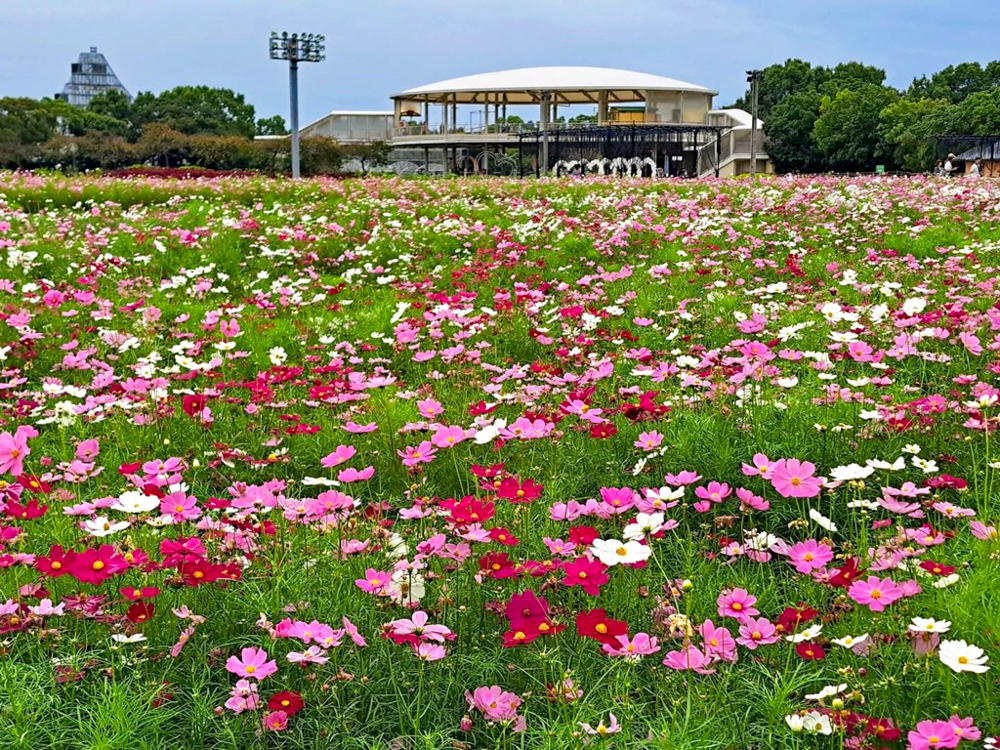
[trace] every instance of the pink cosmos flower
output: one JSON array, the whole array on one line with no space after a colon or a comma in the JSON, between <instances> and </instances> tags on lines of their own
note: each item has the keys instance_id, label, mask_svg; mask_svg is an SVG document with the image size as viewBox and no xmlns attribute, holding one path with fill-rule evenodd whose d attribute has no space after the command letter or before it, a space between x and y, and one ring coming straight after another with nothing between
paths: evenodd
<instances>
[{"instance_id":1,"label":"pink cosmos flower","mask_svg":"<svg viewBox=\"0 0 1000 750\"><path fill-rule=\"evenodd\" d=\"M419 610L413 613L413 618L392 620L388 625L392 634L401 637L411 636L416 640L426 640L442 643L446 640L454 639L453 633L445 625L428 624L429 617L426 612Z\"/></svg>"},{"instance_id":2,"label":"pink cosmos flower","mask_svg":"<svg viewBox=\"0 0 1000 750\"><path fill-rule=\"evenodd\" d=\"M665 474L665 482L670 485L675 487L692 484L700 480L701 476L695 472L686 470L675 474Z\"/></svg>"},{"instance_id":3,"label":"pink cosmos flower","mask_svg":"<svg viewBox=\"0 0 1000 750\"><path fill-rule=\"evenodd\" d=\"M664 665L672 669L681 671L690 670L703 675L712 674L715 670L709 668L713 662L711 658L693 645L688 645L681 650L669 652L663 661Z\"/></svg>"},{"instance_id":4,"label":"pink cosmos flower","mask_svg":"<svg viewBox=\"0 0 1000 750\"><path fill-rule=\"evenodd\" d=\"M231 692L231 696L224 704L226 708L237 714L247 711L254 711L261 707L257 683L245 679L241 679L236 683Z\"/></svg>"},{"instance_id":5,"label":"pink cosmos flower","mask_svg":"<svg viewBox=\"0 0 1000 750\"><path fill-rule=\"evenodd\" d=\"M32 452L28 446L28 440L38 435L37 430L29 426L19 426L13 434L6 432L0 433L0 476L8 472L15 477L23 473L24 460Z\"/></svg>"},{"instance_id":6,"label":"pink cosmos flower","mask_svg":"<svg viewBox=\"0 0 1000 750\"><path fill-rule=\"evenodd\" d=\"M742 464L742 471L745 476L758 476L770 481L777 462L773 462L764 454L758 453L753 456L752 465Z\"/></svg>"},{"instance_id":7,"label":"pink cosmos flower","mask_svg":"<svg viewBox=\"0 0 1000 750\"><path fill-rule=\"evenodd\" d=\"M231 655L225 665L226 670L241 677L259 680L263 679L277 671L276 661L270 660L267 653L262 649L255 647L249 647L242 649L240 658Z\"/></svg>"},{"instance_id":8,"label":"pink cosmos flower","mask_svg":"<svg viewBox=\"0 0 1000 750\"><path fill-rule=\"evenodd\" d=\"M347 633L356 646L360 648L366 647L367 643L364 637L360 633L356 625L344 615L342 619L344 628Z\"/></svg>"},{"instance_id":9,"label":"pink cosmos flower","mask_svg":"<svg viewBox=\"0 0 1000 750\"><path fill-rule=\"evenodd\" d=\"M729 617L741 620L745 618L759 616L759 612L755 607L757 598L744 589L738 588L730 591L722 591L717 598L717 610L720 617Z\"/></svg>"},{"instance_id":10,"label":"pink cosmos flower","mask_svg":"<svg viewBox=\"0 0 1000 750\"><path fill-rule=\"evenodd\" d=\"M319 665L326 664L329 660L324 649L316 645L312 645L303 652L289 652L286 657L289 662L295 664L317 664Z\"/></svg>"},{"instance_id":11,"label":"pink cosmos flower","mask_svg":"<svg viewBox=\"0 0 1000 750\"><path fill-rule=\"evenodd\" d=\"M357 586L368 593L384 594L386 585L391 582L392 574L387 572L377 570L368 568L363 579L356 579L355 582Z\"/></svg>"},{"instance_id":12,"label":"pink cosmos flower","mask_svg":"<svg viewBox=\"0 0 1000 750\"><path fill-rule=\"evenodd\" d=\"M648 431L639 433L638 439L633 444L636 448L647 451L651 451L656 449L662 445L664 435L655 431Z\"/></svg>"},{"instance_id":13,"label":"pink cosmos flower","mask_svg":"<svg viewBox=\"0 0 1000 750\"><path fill-rule=\"evenodd\" d=\"M712 503L722 503L731 493L729 485L725 483L720 483L716 481L712 481L706 487L699 487L695 489L695 495L702 500L694 503L695 510L701 513L707 512Z\"/></svg>"},{"instance_id":14,"label":"pink cosmos flower","mask_svg":"<svg viewBox=\"0 0 1000 750\"><path fill-rule=\"evenodd\" d=\"M767 511L770 507L770 503L765 499L744 488L736 488L736 494L741 504L741 510L745 512L749 509L761 511Z\"/></svg>"},{"instance_id":15,"label":"pink cosmos flower","mask_svg":"<svg viewBox=\"0 0 1000 750\"><path fill-rule=\"evenodd\" d=\"M784 497L807 498L816 496L820 493L822 485L821 479L814 476L816 466L810 462L804 462L794 459L782 459L775 465L771 479L774 489Z\"/></svg>"},{"instance_id":16,"label":"pink cosmos flower","mask_svg":"<svg viewBox=\"0 0 1000 750\"><path fill-rule=\"evenodd\" d=\"M164 515L169 515L177 522L196 519L201 515L202 511L197 505L197 499L193 496L187 496L185 492L179 491L170 494L163 498L160 503L160 513Z\"/></svg>"},{"instance_id":17,"label":"pink cosmos flower","mask_svg":"<svg viewBox=\"0 0 1000 750\"><path fill-rule=\"evenodd\" d=\"M265 714L262 720L262 725L265 730L270 731L283 731L287 728L288 718L285 711L277 710Z\"/></svg>"},{"instance_id":18,"label":"pink cosmos flower","mask_svg":"<svg viewBox=\"0 0 1000 750\"><path fill-rule=\"evenodd\" d=\"M604 502L609 507L611 514L618 514L623 513L630 509L635 503L635 494L630 488L620 488L602 487L600 490L601 497Z\"/></svg>"},{"instance_id":19,"label":"pink cosmos flower","mask_svg":"<svg viewBox=\"0 0 1000 750\"><path fill-rule=\"evenodd\" d=\"M581 722L580 725L584 732L590 735L605 736L617 733L622 730L614 713L609 713L609 722L607 726L601 721L596 728L587 723Z\"/></svg>"},{"instance_id":20,"label":"pink cosmos flower","mask_svg":"<svg viewBox=\"0 0 1000 750\"><path fill-rule=\"evenodd\" d=\"M943 748L953 748L957 746L961 737L956 733L949 721L939 721L927 720L918 723L916 729L909 731L907 738L909 743L908 750L939 750Z\"/></svg>"},{"instance_id":21,"label":"pink cosmos flower","mask_svg":"<svg viewBox=\"0 0 1000 750\"><path fill-rule=\"evenodd\" d=\"M465 440L467 436L464 430L458 426L439 427L433 434L431 438L433 445L439 448L451 448Z\"/></svg>"},{"instance_id":22,"label":"pink cosmos flower","mask_svg":"<svg viewBox=\"0 0 1000 750\"><path fill-rule=\"evenodd\" d=\"M824 567L833 560L833 550L825 544L810 539L798 543L787 548L787 554L796 570L800 573L807 574Z\"/></svg>"},{"instance_id":23,"label":"pink cosmos flower","mask_svg":"<svg viewBox=\"0 0 1000 750\"><path fill-rule=\"evenodd\" d=\"M737 657L736 643L728 629L721 626L715 626L711 620L706 620L699 626L698 630L704 641L704 649L707 656L731 663L736 661Z\"/></svg>"},{"instance_id":24,"label":"pink cosmos flower","mask_svg":"<svg viewBox=\"0 0 1000 750\"><path fill-rule=\"evenodd\" d=\"M486 719L492 721L510 721L516 719L516 712L522 701L517 695L503 690L501 687L495 685L487 687L478 687L471 693L466 691L465 696L469 707L482 712Z\"/></svg>"},{"instance_id":25,"label":"pink cosmos flower","mask_svg":"<svg viewBox=\"0 0 1000 750\"><path fill-rule=\"evenodd\" d=\"M397 450L397 454L404 460L402 462L405 467L411 468L421 463L429 463L433 460L437 450L431 442L427 441L423 441L417 447L407 446L404 451Z\"/></svg>"},{"instance_id":26,"label":"pink cosmos flower","mask_svg":"<svg viewBox=\"0 0 1000 750\"><path fill-rule=\"evenodd\" d=\"M433 419L443 413L443 408L441 403L433 399L424 399L426 400L417 401L417 406L421 416L427 419Z\"/></svg>"},{"instance_id":27,"label":"pink cosmos flower","mask_svg":"<svg viewBox=\"0 0 1000 750\"><path fill-rule=\"evenodd\" d=\"M79 460L87 462L93 461L99 454L100 450L98 440L94 439L88 439L82 441L77 445L75 455Z\"/></svg>"},{"instance_id":28,"label":"pink cosmos flower","mask_svg":"<svg viewBox=\"0 0 1000 750\"><path fill-rule=\"evenodd\" d=\"M984 541L996 541L1000 540L1000 536L995 526L985 524L979 521L970 521L970 530L973 536Z\"/></svg>"},{"instance_id":29,"label":"pink cosmos flower","mask_svg":"<svg viewBox=\"0 0 1000 750\"><path fill-rule=\"evenodd\" d=\"M343 429L348 432L354 434L363 434L372 432L378 429L377 423L373 422L362 425L356 423L352 421L348 421L343 425Z\"/></svg>"},{"instance_id":30,"label":"pink cosmos flower","mask_svg":"<svg viewBox=\"0 0 1000 750\"><path fill-rule=\"evenodd\" d=\"M848 590L848 594L855 602L867 606L872 612L881 612L888 606L903 596L902 589L889 578L879 579L873 575L865 579L859 579L854 581Z\"/></svg>"},{"instance_id":31,"label":"pink cosmos flower","mask_svg":"<svg viewBox=\"0 0 1000 750\"><path fill-rule=\"evenodd\" d=\"M369 466L359 470L352 468L347 468L340 471L337 476L338 481L345 483L350 483L370 480L374 474L374 466Z\"/></svg>"},{"instance_id":32,"label":"pink cosmos flower","mask_svg":"<svg viewBox=\"0 0 1000 750\"><path fill-rule=\"evenodd\" d=\"M240 327L238 322L234 319L230 319L229 321L221 320L219 326L220 334L224 337L229 338L237 336L240 332Z\"/></svg>"},{"instance_id":33,"label":"pink cosmos flower","mask_svg":"<svg viewBox=\"0 0 1000 750\"><path fill-rule=\"evenodd\" d=\"M637 660L640 656L650 655L660 651L657 638L651 637L647 634L640 632L630 639L627 635L615 636L616 644L603 644L603 651L610 656L631 658Z\"/></svg>"},{"instance_id":34,"label":"pink cosmos flower","mask_svg":"<svg viewBox=\"0 0 1000 750\"><path fill-rule=\"evenodd\" d=\"M952 727L955 735L964 740L976 741L980 739L982 734L978 727L975 726L973 716L962 718L956 715L951 715L948 722Z\"/></svg>"},{"instance_id":35,"label":"pink cosmos flower","mask_svg":"<svg viewBox=\"0 0 1000 750\"><path fill-rule=\"evenodd\" d=\"M340 445L332 452L321 459L321 465L326 468L333 468L346 462L352 458L357 452L353 446L345 445Z\"/></svg>"},{"instance_id":36,"label":"pink cosmos flower","mask_svg":"<svg viewBox=\"0 0 1000 750\"><path fill-rule=\"evenodd\" d=\"M755 650L759 646L767 645L777 642L780 638L774 625L766 618L747 618L740 623L739 630L740 636L735 640L740 644L751 650Z\"/></svg>"},{"instance_id":37,"label":"pink cosmos flower","mask_svg":"<svg viewBox=\"0 0 1000 750\"><path fill-rule=\"evenodd\" d=\"M440 645L426 642L422 642L418 644L411 644L418 659L425 661L436 661L445 658L446 652L444 647Z\"/></svg>"}]
</instances>

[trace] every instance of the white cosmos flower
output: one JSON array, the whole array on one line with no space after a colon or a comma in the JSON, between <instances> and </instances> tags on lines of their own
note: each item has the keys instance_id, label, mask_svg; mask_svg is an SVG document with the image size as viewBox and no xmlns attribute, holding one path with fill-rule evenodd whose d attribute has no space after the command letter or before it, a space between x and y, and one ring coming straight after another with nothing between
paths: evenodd
<instances>
[{"instance_id":1,"label":"white cosmos flower","mask_svg":"<svg viewBox=\"0 0 1000 750\"><path fill-rule=\"evenodd\" d=\"M115 643L128 644L146 641L146 637L141 633L135 633L130 635L120 634L114 634L110 637Z\"/></svg>"},{"instance_id":2,"label":"white cosmos flower","mask_svg":"<svg viewBox=\"0 0 1000 750\"><path fill-rule=\"evenodd\" d=\"M866 465L878 469L892 471L899 471L905 469L906 465L905 459L901 456L891 463L881 459L870 459L866 460Z\"/></svg>"},{"instance_id":3,"label":"white cosmos flower","mask_svg":"<svg viewBox=\"0 0 1000 750\"><path fill-rule=\"evenodd\" d=\"M804 724L802 716L798 714L791 714L784 717L786 723L792 732L797 733L803 732Z\"/></svg>"},{"instance_id":4,"label":"white cosmos flower","mask_svg":"<svg viewBox=\"0 0 1000 750\"><path fill-rule=\"evenodd\" d=\"M601 562L610 567L619 564L629 564L647 560L651 554L651 548L643 545L636 541L620 541L616 539L594 539L591 549L593 553Z\"/></svg>"},{"instance_id":5,"label":"white cosmos flower","mask_svg":"<svg viewBox=\"0 0 1000 750\"><path fill-rule=\"evenodd\" d=\"M862 479L869 477L875 471L874 467L868 466L863 467L854 462L848 465L835 467L831 471L831 479L836 482L843 482Z\"/></svg>"},{"instance_id":6,"label":"white cosmos flower","mask_svg":"<svg viewBox=\"0 0 1000 750\"><path fill-rule=\"evenodd\" d=\"M323 486L336 487L340 486L340 482L326 477L304 477L301 481L302 484L306 486Z\"/></svg>"},{"instance_id":7,"label":"white cosmos flower","mask_svg":"<svg viewBox=\"0 0 1000 750\"><path fill-rule=\"evenodd\" d=\"M832 642L846 648L852 648L863 643L868 640L870 634L866 633L856 637L848 636L837 639L832 639Z\"/></svg>"},{"instance_id":8,"label":"white cosmos flower","mask_svg":"<svg viewBox=\"0 0 1000 750\"><path fill-rule=\"evenodd\" d=\"M791 388L798 384L798 378L795 376L791 376L789 377L780 378L775 381L777 385L783 388Z\"/></svg>"},{"instance_id":9,"label":"white cosmos flower","mask_svg":"<svg viewBox=\"0 0 1000 750\"><path fill-rule=\"evenodd\" d=\"M130 527L129 521L112 522L105 516L98 516L98 517L84 521L82 525L83 530L93 537L105 537Z\"/></svg>"},{"instance_id":10,"label":"white cosmos flower","mask_svg":"<svg viewBox=\"0 0 1000 750\"><path fill-rule=\"evenodd\" d=\"M827 531L834 532L838 531L836 524L830 519L822 515L820 512L813 508L811 508L808 513L809 517L816 523Z\"/></svg>"},{"instance_id":11,"label":"white cosmos flower","mask_svg":"<svg viewBox=\"0 0 1000 750\"><path fill-rule=\"evenodd\" d=\"M916 315L924 310L927 303L926 299L920 298L908 298L904 303L901 310L908 316L912 316Z\"/></svg>"},{"instance_id":12,"label":"white cosmos flower","mask_svg":"<svg viewBox=\"0 0 1000 750\"><path fill-rule=\"evenodd\" d=\"M827 715L815 711L811 711L803 716L803 725L806 732L813 734L831 735L833 730L830 719Z\"/></svg>"},{"instance_id":13,"label":"white cosmos flower","mask_svg":"<svg viewBox=\"0 0 1000 750\"><path fill-rule=\"evenodd\" d=\"M913 454L915 455L920 453L921 449L920 445L914 444L908 444L902 448L902 453Z\"/></svg>"},{"instance_id":14,"label":"white cosmos flower","mask_svg":"<svg viewBox=\"0 0 1000 750\"><path fill-rule=\"evenodd\" d=\"M913 617L911 623L908 627L909 631L921 633L927 632L930 633L946 633L950 628L952 622L943 620L939 621L932 618Z\"/></svg>"},{"instance_id":15,"label":"white cosmos flower","mask_svg":"<svg viewBox=\"0 0 1000 750\"><path fill-rule=\"evenodd\" d=\"M156 497L137 490L130 490L122 493L111 507L111 509L129 513L143 513L151 511L160 507L160 500Z\"/></svg>"},{"instance_id":16,"label":"white cosmos flower","mask_svg":"<svg viewBox=\"0 0 1000 750\"><path fill-rule=\"evenodd\" d=\"M269 360L273 366L281 366L287 359L287 353L283 347L272 347L268 352Z\"/></svg>"},{"instance_id":17,"label":"white cosmos flower","mask_svg":"<svg viewBox=\"0 0 1000 750\"><path fill-rule=\"evenodd\" d=\"M473 439L476 444L482 445L491 442L497 437L502 429L506 428L507 424L507 420L503 419L496 419L493 423L476 432Z\"/></svg>"},{"instance_id":18,"label":"white cosmos flower","mask_svg":"<svg viewBox=\"0 0 1000 750\"><path fill-rule=\"evenodd\" d=\"M967 671L977 673L983 673L989 670L988 659L982 649L963 640L945 640L940 643L938 654L941 661L955 672L962 672Z\"/></svg>"},{"instance_id":19,"label":"white cosmos flower","mask_svg":"<svg viewBox=\"0 0 1000 750\"><path fill-rule=\"evenodd\" d=\"M622 533L625 540L634 541L638 541L649 535L655 534L662 528L664 520L664 513L651 513L653 514L638 513L635 522L627 525Z\"/></svg>"},{"instance_id":20,"label":"white cosmos flower","mask_svg":"<svg viewBox=\"0 0 1000 750\"><path fill-rule=\"evenodd\" d=\"M928 460L922 459L916 456L912 456L911 462L913 466L920 469L924 473L933 473L938 471L938 464L933 460Z\"/></svg>"},{"instance_id":21,"label":"white cosmos flower","mask_svg":"<svg viewBox=\"0 0 1000 750\"><path fill-rule=\"evenodd\" d=\"M959 581L960 577L958 573L952 573L946 576L937 578L932 584L933 587L942 589L950 586Z\"/></svg>"},{"instance_id":22,"label":"white cosmos flower","mask_svg":"<svg viewBox=\"0 0 1000 750\"><path fill-rule=\"evenodd\" d=\"M812 694L808 694L804 696L806 700L821 701L825 700L827 698L831 698L839 694L847 689L847 683L836 685L829 685L822 688L819 692Z\"/></svg>"},{"instance_id":23,"label":"white cosmos flower","mask_svg":"<svg viewBox=\"0 0 1000 750\"><path fill-rule=\"evenodd\" d=\"M823 628L822 624L818 624L809 627L799 633L784 637L788 641L794 643L799 643L811 640L819 635Z\"/></svg>"}]
</instances>

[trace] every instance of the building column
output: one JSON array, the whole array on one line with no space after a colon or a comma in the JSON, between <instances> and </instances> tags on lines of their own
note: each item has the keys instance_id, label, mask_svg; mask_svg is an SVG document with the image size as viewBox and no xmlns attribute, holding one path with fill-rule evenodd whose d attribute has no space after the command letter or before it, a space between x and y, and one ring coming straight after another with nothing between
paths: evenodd
<instances>
[{"instance_id":1,"label":"building column","mask_svg":"<svg viewBox=\"0 0 1000 750\"><path fill-rule=\"evenodd\" d=\"M443 134L448 132L448 104L446 95L442 101L442 105L441 130Z\"/></svg>"},{"instance_id":2,"label":"building column","mask_svg":"<svg viewBox=\"0 0 1000 750\"><path fill-rule=\"evenodd\" d=\"M489 100L489 96L488 92L485 96L484 111L484 132L488 132L489 126L489 111L490 107Z\"/></svg>"},{"instance_id":3,"label":"building column","mask_svg":"<svg viewBox=\"0 0 1000 750\"><path fill-rule=\"evenodd\" d=\"M539 166L542 174L546 173L548 169L549 143L549 117L551 113L551 94L548 92L542 92L541 96L540 111L540 122L539 127L541 131L541 162Z\"/></svg>"},{"instance_id":4,"label":"building column","mask_svg":"<svg viewBox=\"0 0 1000 750\"><path fill-rule=\"evenodd\" d=\"M597 119L599 125L605 125L608 121L608 93L606 90L598 92L598 106Z\"/></svg>"}]
</instances>

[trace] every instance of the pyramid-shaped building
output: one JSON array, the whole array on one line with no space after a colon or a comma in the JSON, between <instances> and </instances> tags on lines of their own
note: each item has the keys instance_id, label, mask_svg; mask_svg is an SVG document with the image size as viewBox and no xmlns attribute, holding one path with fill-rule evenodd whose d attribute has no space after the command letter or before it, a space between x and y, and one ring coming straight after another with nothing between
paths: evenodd
<instances>
[{"instance_id":1,"label":"pyramid-shaped building","mask_svg":"<svg viewBox=\"0 0 1000 750\"><path fill-rule=\"evenodd\" d=\"M76 106L86 107L95 95L112 90L121 91L131 101L132 97L117 77L103 54L99 53L96 47L91 47L89 51L80 54L77 62L71 65L71 78L60 93L55 98L64 100Z\"/></svg>"}]
</instances>

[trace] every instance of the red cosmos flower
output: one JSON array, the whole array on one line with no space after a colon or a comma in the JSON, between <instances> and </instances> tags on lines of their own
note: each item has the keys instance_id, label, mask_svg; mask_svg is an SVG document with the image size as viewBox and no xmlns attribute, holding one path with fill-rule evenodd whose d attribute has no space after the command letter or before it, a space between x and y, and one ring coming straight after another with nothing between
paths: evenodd
<instances>
[{"instance_id":1,"label":"red cosmos flower","mask_svg":"<svg viewBox=\"0 0 1000 750\"><path fill-rule=\"evenodd\" d=\"M467 524L482 523L492 518L495 513L495 504L491 502L483 502L475 499L470 496L467 496L450 508L452 522L458 524ZM443 501L442 506L448 508L448 501Z\"/></svg>"},{"instance_id":2,"label":"red cosmos flower","mask_svg":"<svg viewBox=\"0 0 1000 750\"><path fill-rule=\"evenodd\" d=\"M964 479L945 474L927 478L924 483L926 486L937 489L943 488L961 490L967 488L967 483Z\"/></svg>"},{"instance_id":3,"label":"red cosmos flower","mask_svg":"<svg viewBox=\"0 0 1000 750\"><path fill-rule=\"evenodd\" d=\"M619 645L615 638L620 635L626 635L628 630L626 621L620 621L607 617L606 612L602 607L585 612L578 613L576 621L578 634L582 637L591 638L610 645Z\"/></svg>"},{"instance_id":4,"label":"red cosmos flower","mask_svg":"<svg viewBox=\"0 0 1000 750\"><path fill-rule=\"evenodd\" d=\"M217 581L220 577L220 572L223 566L213 564L205 560L198 559L194 561L186 561L177 566L178 571L183 578L185 584L192 587Z\"/></svg>"},{"instance_id":5,"label":"red cosmos flower","mask_svg":"<svg viewBox=\"0 0 1000 750\"><path fill-rule=\"evenodd\" d=\"M820 660L824 659L826 654L822 647L818 644L810 641L806 641L796 645L795 650L800 657L806 660Z\"/></svg>"},{"instance_id":6,"label":"red cosmos flower","mask_svg":"<svg viewBox=\"0 0 1000 750\"><path fill-rule=\"evenodd\" d=\"M609 580L605 572L608 568L603 563L581 556L572 561L563 564L563 570L565 577L562 582L565 586L581 586L588 595L595 596L599 595L601 586Z\"/></svg>"},{"instance_id":7,"label":"red cosmos flower","mask_svg":"<svg viewBox=\"0 0 1000 750\"><path fill-rule=\"evenodd\" d=\"M76 552L72 550L64 550L60 545L52 545L47 556L40 556L35 559L34 567L40 572L50 577L55 578L71 573L74 560L76 556Z\"/></svg>"},{"instance_id":8,"label":"red cosmos flower","mask_svg":"<svg viewBox=\"0 0 1000 750\"><path fill-rule=\"evenodd\" d=\"M901 734L901 730L894 726L891 719L875 719L870 717L866 717L867 723L867 732L876 736L882 741L893 742L897 740Z\"/></svg>"},{"instance_id":9,"label":"red cosmos flower","mask_svg":"<svg viewBox=\"0 0 1000 750\"><path fill-rule=\"evenodd\" d=\"M789 607L782 612L775 624L776 630L780 633L792 633L797 631L802 624L811 620L820 614L819 612L806 606L801 610Z\"/></svg>"},{"instance_id":10,"label":"red cosmos flower","mask_svg":"<svg viewBox=\"0 0 1000 750\"><path fill-rule=\"evenodd\" d=\"M853 558L848 558L836 574L829 579L828 583L833 586L838 587L849 587L854 581L866 571L859 570L857 560Z\"/></svg>"},{"instance_id":11,"label":"red cosmos flower","mask_svg":"<svg viewBox=\"0 0 1000 750\"><path fill-rule=\"evenodd\" d=\"M470 415L474 417L492 413L496 411L498 404L494 404L493 406L488 406L485 401L481 400L478 402L470 405L468 410Z\"/></svg>"},{"instance_id":12,"label":"red cosmos flower","mask_svg":"<svg viewBox=\"0 0 1000 750\"><path fill-rule=\"evenodd\" d=\"M558 571L559 567L559 561L552 559L542 561L530 560L525 560L522 567L527 574L533 577L541 577Z\"/></svg>"},{"instance_id":13,"label":"red cosmos flower","mask_svg":"<svg viewBox=\"0 0 1000 750\"><path fill-rule=\"evenodd\" d=\"M507 477L502 480L496 490L498 497L508 499L513 503L527 503L540 497L544 487L530 479L526 479L523 483L512 477Z\"/></svg>"},{"instance_id":14,"label":"red cosmos flower","mask_svg":"<svg viewBox=\"0 0 1000 750\"><path fill-rule=\"evenodd\" d=\"M19 485L32 492L43 493L47 493L51 491L51 487L40 479L33 475L23 474L17 477L17 481Z\"/></svg>"},{"instance_id":15,"label":"red cosmos flower","mask_svg":"<svg viewBox=\"0 0 1000 750\"><path fill-rule=\"evenodd\" d=\"M503 634L503 646L506 648L511 648L529 643L537 638L541 635L536 629L524 629L513 627Z\"/></svg>"},{"instance_id":16,"label":"red cosmos flower","mask_svg":"<svg viewBox=\"0 0 1000 750\"><path fill-rule=\"evenodd\" d=\"M495 541L506 546L515 546L520 542L508 529L501 527L496 527L491 529L490 530L490 537Z\"/></svg>"},{"instance_id":17,"label":"red cosmos flower","mask_svg":"<svg viewBox=\"0 0 1000 750\"><path fill-rule=\"evenodd\" d=\"M109 545L104 545L99 548L86 550L76 554L70 565L70 574L82 582L96 585L129 568L126 560L115 552L114 548Z\"/></svg>"},{"instance_id":18,"label":"red cosmos flower","mask_svg":"<svg viewBox=\"0 0 1000 750\"><path fill-rule=\"evenodd\" d=\"M141 460L133 463L126 463L119 466L118 471L119 474L125 476L129 476L138 472L142 464Z\"/></svg>"},{"instance_id":19,"label":"red cosmos flower","mask_svg":"<svg viewBox=\"0 0 1000 750\"><path fill-rule=\"evenodd\" d=\"M517 568L506 553L491 553L484 556L479 559L479 567L482 572L493 578L501 579L517 576L518 572Z\"/></svg>"},{"instance_id":20,"label":"red cosmos flower","mask_svg":"<svg viewBox=\"0 0 1000 750\"><path fill-rule=\"evenodd\" d=\"M523 592L512 595L505 608L505 615L515 629L532 629L539 623L548 620L548 604L546 599L537 595L534 591L529 589Z\"/></svg>"},{"instance_id":21,"label":"red cosmos flower","mask_svg":"<svg viewBox=\"0 0 1000 750\"><path fill-rule=\"evenodd\" d=\"M181 537L175 540L167 539L162 541L160 545L160 553L164 556L163 565L169 567L176 567L179 563L196 561L202 559L206 553L201 540L196 537L186 538Z\"/></svg>"},{"instance_id":22,"label":"red cosmos flower","mask_svg":"<svg viewBox=\"0 0 1000 750\"><path fill-rule=\"evenodd\" d=\"M212 510L219 509L224 509L231 506L231 501L227 499L222 499L214 497L209 497L203 504L203 508Z\"/></svg>"},{"instance_id":23,"label":"red cosmos flower","mask_svg":"<svg viewBox=\"0 0 1000 750\"><path fill-rule=\"evenodd\" d=\"M500 463L486 467L476 464L472 465L470 469L471 473L475 476L482 479L492 479L500 475L504 470L504 464Z\"/></svg>"},{"instance_id":24,"label":"red cosmos flower","mask_svg":"<svg viewBox=\"0 0 1000 750\"><path fill-rule=\"evenodd\" d=\"M44 515L48 508L47 504L40 507L35 499L31 499L26 504L22 504L17 500L7 500L5 508L5 512L8 516L22 520L30 520Z\"/></svg>"},{"instance_id":25,"label":"red cosmos flower","mask_svg":"<svg viewBox=\"0 0 1000 750\"><path fill-rule=\"evenodd\" d=\"M955 571L955 567L946 565L929 560L925 560L920 563L920 567L934 575L943 576L949 575Z\"/></svg>"},{"instance_id":26,"label":"red cosmos flower","mask_svg":"<svg viewBox=\"0 0 1000 750\"><path fill-rule=\"evenodd\" d=\"M299 693L292 691L282 691L274 695L268 700L267 707L269 710L282 711L289 717L296 713L304 707L304 702Z\"/></svg>"},{"instance_id":27,"label":"red cosmos flower","mask_svg":"<svg viewBox=\"0 0 1000 750\"><path fill-rule=\"evenodd\" d=\"M570 540L579 546L589 546L598 536L597 530L593 527L581 525L582 526L575 526L570 528L569 533Z\"/></svg>"},{"instance_id":28,"label":"red cosmos flower","mask_svg":"<svg viewBox=\"0 0 1000 750\"><path fill-rule=\"evenodd\" d=\"M155 611L155 605L151 602L145 602L139 601L131 605L126 612L126 618L133 623L142 623L151 619Z\"/></svg>"},{"instance_id":29,"label":"red cosmos flower","mask_svg":"<svg viewBox=\"0 0 1000 750\"><path fill-rule=\"evenodd\" d=\"M203 395L184 395L182 399L182 409L188 416L193 418L202 413L206 406L207 398Z\"/></svg>"},{"instance_id":30,"label":"red cosmos flower","mask_svg":"<svg viewBox=\"0 0 1000 750\"><path fill-rule=\"evenodd\" d=\"M119 592L126 600L135 601L148 598L153 598L159 595L160 589L153 587L134 588L132 587L119 588Z\"/></svg>"},{"instance_id":31,"label":"red cosmos flower","mask_svg":"<svg viewBox=\"0 0 1000 750\"><path fill-rule=\"evenodd\" d=\"M618 433L617 429L610 421L609 423L593 425L590 429L590 436L597 439L603 439L611 437Z\"/></svg>"}]
</instances>

